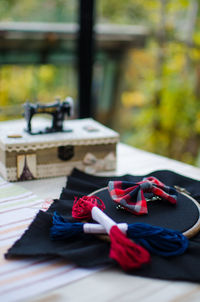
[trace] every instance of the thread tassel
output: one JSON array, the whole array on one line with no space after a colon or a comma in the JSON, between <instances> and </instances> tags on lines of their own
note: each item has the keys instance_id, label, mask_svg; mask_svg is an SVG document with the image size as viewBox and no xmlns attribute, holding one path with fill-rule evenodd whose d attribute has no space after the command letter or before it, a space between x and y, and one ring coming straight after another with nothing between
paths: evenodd
<instances>
[{"instance_id":1,"label":"thread tassel","mask_svg":"<svg viewBox=\"0 0 200 302\"><path fill-rule=\"evenodd\" d=\"M180 255L184 253L188 246L188 239L182 234L180 232L156 226L152 226L148 224L142 223L129 224L121 223L117 225L120 230L127 235L128 238L133 239L137 243L141 245L146 248L150 252L164 257L175 256ZM92 223L70 222L62 217L56 213L54 213L53 220L53 224L50 231L50 235L52 240L68 239L77 235L86 233L99 234L105 234L106 232L105 228L101 225Z\"/></svg>"},{"instance_id":2,"label":"thread tassel","mask_svg":"<svg viewBox=\"0 0 200 302\"><path fill-rule=\"evenodd\" d=\"M126 270L130 270L141 267L144 263L145 264L149 263L150 259L150 255L148 251L141 246L132 241L118 228L116 223L99 208L106 208L102 200L95 196L84 196L78 200L76 197L72 210L72 216L77 219L81 220L86 217L90 217L105 227L106 232L110 237L111 243L109 256L113 259L118 262L122 269Z\"/></svg>"},{"instance_id":3,"label":"thread tassel","mask_svg":"<svg viewBox=\"0 0 200 302\"><path fill-rule=\"evenodd\" d=\"M51 228L50 233L51 239L66 239L80 234L83 233L83 223L71 223L63 218L63 217L59 215L55 212L53 216L53 221L52 219L53 225Z\"/></svg>"},{"instance_id":4,"label":"thread tassel","mask_svg":"<svg viewBox=\"0 0 200 302\"><path fill-rule=\"evenodd\" d=\"M165 228L155 226L151 226L147 224L141 223L135 223L137 224L132 224L128 226L127 232L127 236L134 239L137 243L143 246L149 251L155 254L167 257L181 255L185 252L188 247L188 239L181 233L177 231L172 230Z\"/></svg>"}]
</instances>

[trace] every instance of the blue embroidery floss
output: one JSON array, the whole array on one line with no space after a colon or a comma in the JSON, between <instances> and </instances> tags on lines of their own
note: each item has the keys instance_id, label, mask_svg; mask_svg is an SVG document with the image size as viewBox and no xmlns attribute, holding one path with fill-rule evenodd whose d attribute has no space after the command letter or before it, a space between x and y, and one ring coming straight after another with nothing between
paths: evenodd
<instances>
[{"instance_id":1,"label":"blue embroidery floss","mask_svg":"<svg viewBox=\"0 0 200 302\"><path fill-rule=\"evenodd\" d=\"M180 255L184 253L188 247L188 239L180 232L169 229L156 226L152 226L144 223L140 223L130 224L123 223L118 225L119 229L126 234L129 239L133 239L136 243L141 245L146 248L150 252L165 257L176 256ZM101 234L105 234L105 230L104 227L98 224L88 223L84 223L78 222L72 223L65 219L61 216L54 212L53 220L53 224L50 230L50 236L52 240L58 240L71 238L77 235L86 233Z\"/></svg>"},{"instance_id":2,"label":"blue embroidery floss","mask_svg":"<svg viewBox=\"0 0 200 302\"><path fill-rule=\"evenodd\" d=\"M137 243L142 245L151 252L155 254L167 257L171 256L175 256L183 254L188 247L188 239L180 232L169 229L156 226L152 226L147 224L141 223L137 223L128 225L127 234L128 237L134 239Z\"/></svg>"},{"instance_id":3,"label":"blue embroidery floss","mask_svg":"<svg viewBox=\"0 0 200 302\"><path fill-rule=\"evenodd\" d=\"M83 233L83 223L72 223L65 219L61 216L54 212L53 219L53 225L51 228L50 235L52 240L66 239Z\"/></svg>"}]
</instances>

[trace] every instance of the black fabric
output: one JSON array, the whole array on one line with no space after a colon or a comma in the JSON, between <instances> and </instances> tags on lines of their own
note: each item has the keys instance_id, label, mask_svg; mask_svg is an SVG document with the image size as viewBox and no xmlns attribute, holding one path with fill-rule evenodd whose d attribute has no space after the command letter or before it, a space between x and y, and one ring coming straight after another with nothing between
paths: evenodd
<instances>
[{"instance_id":1,"label":"black fabric","mask_svg":"<svg viewBox=\"0 0 200 302\"><path fill-rule=\"evenodd\" d=\"M71 216L71 212L74 196L81 197L101 188L107 186L108 180L118 179L132 181L139 181L144 177L152 175L157 178L169 186L176 185L186 188L192 195L199 196L200 188L200 182L190 178L182 176L171 171L164 170L160 171L155 171L146 175L136 176L130 175L126 175L118 177L103 177L90 175L75 169L68 178L66 186L62 191L59 199L55 200L47 212L40 211L28 229L24 234L9 250L6 255L6 258L11 258L17 256L37 256L41 255L62 257L79 265L85 267L93 267L99 265L115 263L109 257L109 242L102 239L94 235L77 235L76 238L60 241L51 241L49 237L49 230L52 223L52 216L55 210L64 217L74 221ZM135 216L130 213L116 210L116 204L110 198L106 189L99 193L98 196L103 198L106 205L105 212L118 222L126 222L130 223L137 222L146 222L155 225L160 225L183 231L195 223L198 218L198 213L197 209L189 199L181 194L179 195L177 208L165 201L151 202L148 204L149 214L141 217ZM200 271L198 268L200 265L200 234L189 240L189 247L185 255L168 258L152 255L151 263L140 269L130 272L130 274L148 277L177 280L200 281Z\"/></svg>"}]
</instances>

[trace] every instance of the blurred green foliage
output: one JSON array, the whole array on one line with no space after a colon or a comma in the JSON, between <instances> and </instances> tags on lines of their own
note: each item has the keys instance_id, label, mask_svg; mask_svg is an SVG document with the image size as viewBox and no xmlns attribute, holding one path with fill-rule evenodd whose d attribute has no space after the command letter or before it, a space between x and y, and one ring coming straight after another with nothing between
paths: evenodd
<instances>
[{"instance_id":1,"label":"blurred green foliage","mask_svg":"<svg viewBox=\"0 0 200 302\"><path fill-rule=\"evenodd\" d=\"M126 68L124 78L124 84L119 107L120 116L117 120L116 128L121 133L121 137L123 141L137 147L189 163L200 166L200 68L200 36L199 32L200 22L200 1L178 0L174 1L170 0L155 0L149 1L145 0L137 1L129 0L121 2L119 1L112 0L108 1L99 1L100 11L105 18L111 22L116 22L146 25L150 31L150 35L145 49L138 49L130 51L128 58L126 60Z\"/></svg>"},{"instance_id":2,"label":"blurred green foliage","mask_svg":"<svg viewBox=\"0 0 200 302\"><path fill-rule=\"evenodd\" d=\"M38 22L77 22L77 11L78 1L68 0L47 0L43 1L39 0L19 0L21 1L15 0L0 0L0 21L15 21Z\"/></svg>"},{"instance_id":3,"label":"blurred green foliage","mask_svg":"<svg viewBox=\"0 0 200 302\"><path fill-rule=\"evenodd\" d=\"M29 65L25 66L13 65L2 65L0 68L0 120L20 118L23 112L23 108L22 104L26 101L34 102L38 101L42 103L52 103L59 96L62 100L68 95L69 95L75 98L77 94L76 91L76 72L74 68L71 64L59 65L58 66L46 64L47 65ZM16 22L20 21L29 22L77 22L77 13L78 1L54 0L48 0L44 1L36 0L0 0L0 21L7 22L15 21Z\"/></svg>"},{"instance_id":4,"label":"blurred green foliage","mask_svg":"<svg viewBox=\"0 0 200 302\"><path fill-rule=\"evenodd\" d=\"M37 66L29 65L25 67L16 65L8 65L0 67L0 120L17 118L21 118L23 111L23 104L27 101L33 102L48 103L53 103L57 97L63 100L68 96L77 97L76 92L76 74L73 66L68 65L64 66L47 65L41 65Z\"/></svg>"}]
</instances>

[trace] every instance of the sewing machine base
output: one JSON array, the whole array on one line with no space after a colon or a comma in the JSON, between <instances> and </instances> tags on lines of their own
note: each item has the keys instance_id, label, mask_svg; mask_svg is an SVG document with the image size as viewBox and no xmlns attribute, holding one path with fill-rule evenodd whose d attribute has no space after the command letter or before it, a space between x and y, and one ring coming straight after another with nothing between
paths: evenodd
<instances>
[{"instance_id":1,"label":"sewing machine base","mask_svg":"<svg viewBox=\"0 0 200 302\"><path fill-rule=\"evenodd\" d=\"M72 132L74 130L70 129L56 130L52 129L54 128L48 128L48 127L43 130L37 131L32 130L30 131L27 129L25 129L23 130L31 135L34 135L47 134L55 133L60 132L64 132L64 133L68 132Z\"/></svg>"},{"instance_id":2,"label":"sewing machine base","mask_svg":"<svg viewBox=\"0 0 200 302\"><path fill-rule=\"evenodd\" d=\"M64 122L64 129L70 129L71 131L51 133L34 133L33 135L25 131L25 121L21 120L9 121L0 123L0 175L5 179L9 181L18 181L35 179L66 175L70 174L73 168L77 168L90 173L95 173L101 171L106 171L115 170L116 162L116 145L119 140L119 135L114 131L91 119L69 120ZM46 119L38 118L37 123L38 129L44 129L46 125Z\"/></svg>"}]
</instances>

